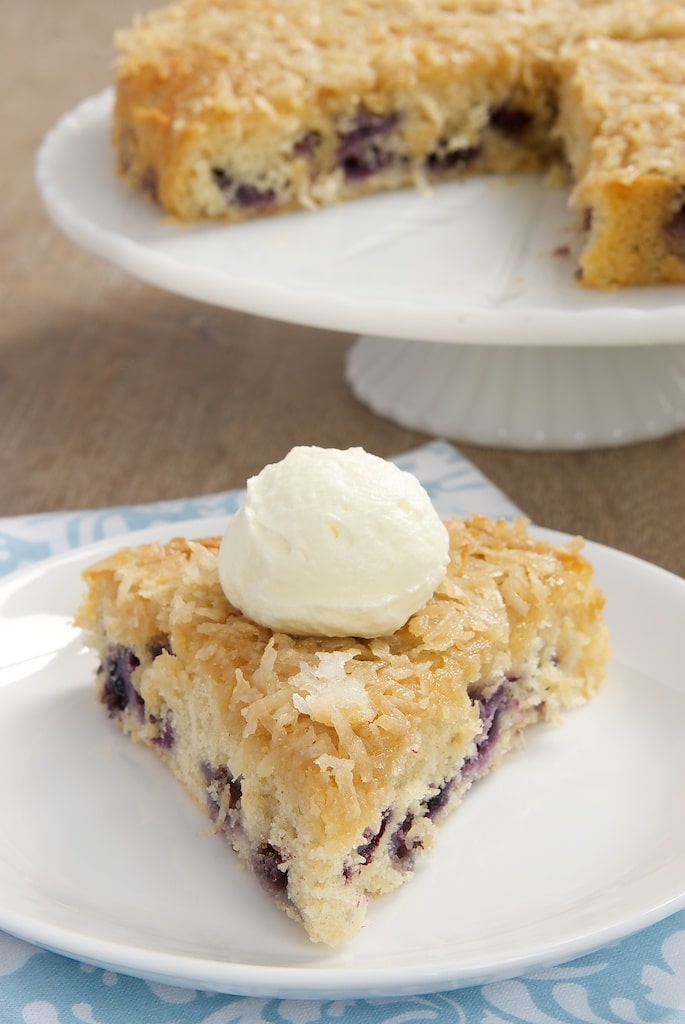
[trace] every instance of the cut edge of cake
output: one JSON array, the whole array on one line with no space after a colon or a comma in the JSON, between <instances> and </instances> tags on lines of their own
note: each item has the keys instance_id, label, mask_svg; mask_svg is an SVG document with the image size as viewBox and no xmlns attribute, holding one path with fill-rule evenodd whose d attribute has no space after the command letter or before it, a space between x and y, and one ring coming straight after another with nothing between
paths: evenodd
<instances>
[{"instance_id":1,"label":"cut edge of cake","mask_svg":"<svg viewBox=\"0 0 685 1024\"><path fill-rule=\"evenodd\" d=\"M620 40L603 38L582 41L563 48L559 62L560 84L560 113L557 129L573 172L574 184L568 205L577 212L586 237L580 257L579 280L590 286L608 289L636 285L685 282L685 148L681 128L685 114L685 38Z\"/></svg>"},{"instance_id":2,"label":"cut edge of cake","mask_svg":"<svg viewBox=\"0 0 685 1024\"><path fill-rule=\"evenodd\" d=\"M546 167L558 147L551 130L555 114L553 56L558 40L558 0L417 5L410 2L352 4L293 4L286 0L261 8L258 19L247 0L229 5L187 0L154 11L117 35L118 57L113 135L120 174L180 219L217 218L232 221L301 209L313 209L385 190L449 180L467 173L534 171Z\"/></svg>"}]
</instances>

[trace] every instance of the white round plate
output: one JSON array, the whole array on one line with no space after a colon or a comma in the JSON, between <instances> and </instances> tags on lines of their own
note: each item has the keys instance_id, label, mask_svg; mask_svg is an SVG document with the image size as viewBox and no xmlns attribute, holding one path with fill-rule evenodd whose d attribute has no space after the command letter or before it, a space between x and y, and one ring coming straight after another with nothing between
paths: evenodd
<instances>
[{"instance_id":1,"label":"white round plate","mask_svg":"<svg viewBox=\"0 0 685 1024\"><path fill-rule=\"evenodd\" d=\"M590 544L586 547L605 592L614 651L605 685L592 703L566 715L562 725L530 728L525 750L511 754L499 770L473 788L460 809L444 824L434 852L423 860L406 886L370 905L366 927L353 942L336 952L310 944L301 929L273 906L254 879L243 871L221 838L201 834L206 820L151 752L128 742L93 699L93 665L69 619L81 596L80 570L126 541L220 533L226 518L172 524L83 548L16 573L0 584L0 928L37 944L96 965L161 982L261 997L354 998L439 991L503 978L574 957L656 921L685 906L685 820L682 791L685 774L685 683L682 670L682 629L685 618L685 580L613 550Z\"/></svg>"}]
</instances>

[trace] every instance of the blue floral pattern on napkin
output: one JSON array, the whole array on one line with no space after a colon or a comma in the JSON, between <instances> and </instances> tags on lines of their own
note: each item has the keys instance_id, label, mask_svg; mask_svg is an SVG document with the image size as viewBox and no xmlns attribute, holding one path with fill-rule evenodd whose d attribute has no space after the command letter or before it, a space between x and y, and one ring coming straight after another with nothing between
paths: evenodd
<instances>
[{"instance_id":1,"label":"blue floral pattern on napkin","mask_svg":"<svg viewBox=\"0 0 685 1024\"><path fill-rule=\"evenodd\" d=\"M685 1024L685 911L681 911L630 937L567 964L531 973L525 977L442 993L368 1000L284 1000L229 996L143 981L73 961L0 932L0 1024L420 1024ZM84 544L162 523L233 513L241 501L242 491L232 491L214 495L143 505L0 519L0 574L5 574L42 559ZM516 507L449 444L435 441L394 460L403 468L415 473L427 489L441 515L479 513L508 517L518 514Z\"/></svg>"}]
</instances>

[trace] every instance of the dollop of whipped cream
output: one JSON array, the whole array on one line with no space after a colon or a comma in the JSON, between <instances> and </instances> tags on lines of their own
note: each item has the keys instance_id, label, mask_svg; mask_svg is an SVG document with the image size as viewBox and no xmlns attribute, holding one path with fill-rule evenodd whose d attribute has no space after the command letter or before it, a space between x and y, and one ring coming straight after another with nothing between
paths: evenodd
<instances>
[{"instance_id":1,"label":"dollop of whipped cream","mask_svg":"<svg viewBox=\"0 0 685 1024\"><path fill-rule=\"evenodd\" d=\"M245 503L230 520L219 549L219 575L222 587L229 601L251 619L274 630L300 635L376 637L394 632L427 602L445 575L449 557L449 536L423 487L413 475L358 447L345 450L299 445L279 463L268 465L248 482Z\"/></svg>"}]
</instances>

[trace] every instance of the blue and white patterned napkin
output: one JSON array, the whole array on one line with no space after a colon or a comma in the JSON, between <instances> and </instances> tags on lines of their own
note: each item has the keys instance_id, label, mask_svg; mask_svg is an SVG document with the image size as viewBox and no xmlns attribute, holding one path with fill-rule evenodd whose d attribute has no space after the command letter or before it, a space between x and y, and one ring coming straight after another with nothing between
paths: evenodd
<instances>
[{"instance_id":1,"label":"blue and white patterned napkin","mask_svg":"<svg viewBox=\"0 0 685 1024\"><path fill-rule=\"evenodd\" d=\"M318 1024L413 1024L424 1021L439 1024L685 1024L685 914L684 910L628 938L563 966L537 971L524 978L429 995L363 1000L285 1000L227 996L148 982L93 967L44 951L0 931L0 1024ZM74 511L0 519L0 575L50 556L87 543L158 524L230 513L238 507L243 492L233 491L208 496L95 511ZM450 444L435 441L395 459L400 466L415 473L427 489L442 516L480 511L486 515L511 517L519 510Z\"/></svg>"}]
</instances>

